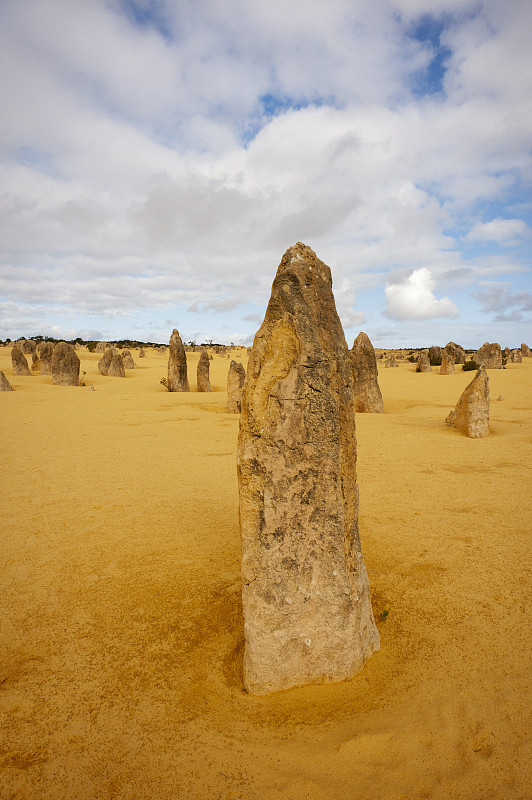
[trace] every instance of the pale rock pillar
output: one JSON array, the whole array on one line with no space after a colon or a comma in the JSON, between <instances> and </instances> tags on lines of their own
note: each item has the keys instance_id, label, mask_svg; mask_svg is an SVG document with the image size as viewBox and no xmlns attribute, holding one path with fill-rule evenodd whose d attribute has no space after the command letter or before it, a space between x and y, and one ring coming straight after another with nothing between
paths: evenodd
<instances>
[{"instance_id":1,"label":"pale rock pillar","mask_svg":"<svg viewBox=\"0 0 532 800\"><path fill-rule=\"evenodd\" d=\"M383 403L382 396L378 382L378 374L377 363L373 346L369 338L365 332L361 332L356 338L350 351L353 371L355 399L355 412L370 413L383 413Z\"/></svg>"},{"instance_id":2,"label":"pale rock pillar","mask_svg":"<svg viewBox=\"0 0 532 800\"><path fill-rule=\"evenodd\" d=\"M254 694L264 694L303 684L340 681L355 675L379 646L379 636L372 613L369 585L358 534L358 491L356 473L355 400L350 356L333 298L330 269L305 245L298 243L286 252L277 271L265 318L253 344L243 393L238 446L238 470L242 548L243 605L245 633L244 677L246 690Z\"/></svg>"},{"instance_id":3,"label":"pale rock pillar","mask_svg":"<svg viewBox=\"0 0 532 800\"><path fill-rule=\"evenodd\" d=\"M189 385L187 373L187 362L185 350L180 336L178 330L174 329L169 341L168 382L168 391L173 392L189 392Z\"/></svg>"}]
</instances>

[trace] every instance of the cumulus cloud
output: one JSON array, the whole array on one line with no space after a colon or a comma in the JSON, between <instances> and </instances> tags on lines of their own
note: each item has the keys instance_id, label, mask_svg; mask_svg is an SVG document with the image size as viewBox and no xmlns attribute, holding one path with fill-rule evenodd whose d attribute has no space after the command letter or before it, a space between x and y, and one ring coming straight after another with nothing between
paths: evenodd
<instances>
[{"instance_id":1,"label":"cumulus cloud","mask_svg":"<svg viewBox=\"0 0 532 800\"><path fill-rule=\"evenodd\" d=\"M473 293L473 297L478 301L483 312L494 314L496 322L509 322L522 321L525 317L526 313L532 311L532 294L527 291L513 293L509 284L497 282L483 282L479 290Z\"/></svg>"},{"instance_id":2,"label":"cumulus cloud","mask_svg":"<svg viewBox=\"0 0 532 800\"><path fill-rule=\"evenodd\" d=\"M447 297L437 299L433 292L435 281L430 271L426 267L416 270L406 277L398 278L394 281L390 280L385 287L385 292L387 303L384 314L392 319L401 320L424 320L433 318L458 317L458 310L455 304Z\"/></svg>"}]
</instances>

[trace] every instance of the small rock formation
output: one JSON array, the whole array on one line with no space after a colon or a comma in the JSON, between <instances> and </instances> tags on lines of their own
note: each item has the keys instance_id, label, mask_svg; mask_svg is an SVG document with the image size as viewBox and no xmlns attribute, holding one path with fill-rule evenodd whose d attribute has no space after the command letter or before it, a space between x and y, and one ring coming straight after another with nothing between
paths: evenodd
<instances>
[{"instance_id":1,"label":"small rock formation","mask_svg":"<svg viewBox=\"0 0 532 800\"><path fill-rule=\"evenodd\" d=\"M138 355L139 355L139 358L145 358L146 356L146 355L145 351L141 348Z\"/></svg>"},{"instance_id":2,"label":"small rock formation","mask_svg":"<svg viewBox=\"0 0 532 800\"><path fill-rule=\"evenodd\" d=\"M444 350L452 357L455 364L464 364L466 355L464 348L451 341L445 346Z\"/></svg>"},{"instance_id":3,"label":"small rock formation","mask_svg":"<svg viewBox=\"0 0 532 800\"><path fill-rule=\"evenodd\" d=\"M448 415L445 421L448 425L452 425L454 422L455 415L455 411L453 410L451 410Z\"/></svg>"},{"instance_id":4,"label":"small rock formation","mask_svg":"<svg viewBox=\"0 0 532 800\"><path fill-rule=\"evenodd\" d=\"M442 351L442 359L439 374L444 375L449 375L454 374L455 370L454 363L451 355L446 351Z\"/></svg>"},{"instance_id":5,"label":"small rock formation","mask_svg":"<svg viewBox=\"0 0 532 800\"><path fill-rule=\"evenodd\" d=\"M87 387L89 391L95 391L94 385L92 384L91 384Z\"/></svg>"},{"instance_id":6,"label":"small rock formation","mask_svg":"<svg viewBox=\"0 0 532 800\"><path fill-rule=\"evenodd\" d=\"M463 392L454 410L454 417L452 421L454 427L463 431L469 438L481 438L489 436L489 379L484 365L481 365L473 379Z\"/></svg>"},{"instance_id":7,"label":"small rock formation","mask_svg":"<svg viewBox=\"0 0 532 800\"><path fill-rule=\"evenodd\" d=\"M358 493L356 481L356 444L353 377L350 356L334 302L330 269L305 245L298 243L286 252L279 266L263 324L255 337L242 399L238 453L244 625L245 635L244 678L246 689L253 694L264 694L308 683L341 681L357 673L380 644L372 612L368 580L358 536Z\"/></svg>"},{"instance_id":8,"label":"small rock formation","mask_svg":"<svg viewBox=\"0 0 532 800\"><path fill-rule=\"evenodd\" d=\"M243 385L245 380L245 369L241 363L232 360L229 367L227 382L227 409L229 413L240 413L241 411Z\"/></svg>"},{"instance_id":9,"label":"small rock formation","mask_svg":"<svg viewBox=\"0 0 532 800\"><path fill-rule=\"evenodd\" d=\"M59 342L53 347L52 362L52 384L56 385L71 386L79 386L80 360L72 346L65 342Z\"/></svg>"},{"instance_id":10,"label":"small rock formation","mask_svg":"<svg viewBox=\"0 0 532 800\"><path fill-rule=\"evenodd\" d=\"M13 374L15 376L32 376L26 359L21 350L18 346L14 346L11 351Z\"/></svg>"},{"instance_id":11,"label":"small rock formation","mask_svg":"<svg viewBox=\"0 0 532 800\"><path fill-rule=\"evenodd\" d=\"M105 352L107 348L107 344L104 342L97 342L95 349L96 354L97 353L103 353Z\"/></svg>"},{"instance_id":12,"label":"small rock formation","mask_svg":"<svg viewBox=\"0 0 532 800\"><path fill-rule=\"evenodd\" d=\"M383 413L382 395L378 383L378 377L377 364L374 349L369 338L365 332L360 332L354 342L350 352L353 371L355 399L355 411L363 413Z\"/></svg>"},{"instance_id":13,"label":"small rock formation","mask_svg":"<svg viewBox=\"0 0 532 800\"><path fill-rule=\"evenodd\" d=\"M474 360L480 365L484 365L486 369L502 369L502 353L500 345L497 343L492 343L486 342L476 353Z\"/></svg>"},{"instance_id":14,"label":"small rock formation","mask_svg":"<svg viewBox=\"0 0 532 800\"><path fill-rule=\"evenodd\" d=\"M211 392L210 379L210 363L209 356L206 350L203 349L200 356L197 367L197 392Z\"/></svg>"},{"instance_id":15,"label":"small rock formation","mask_svg":"<svg viewBox=\"0 0 532 800\"><path fill-rule=\"evenodd\" d=\"M111 377L118 377L125 378L125 370L123 360L121 354L115 350L112 355L111 363L110 363L108 371L108 375Z\"/></svg>"},{"instance_id":16,"label":"small rock formation","mask_svg":"<svg viewBox=\"0 0 532 800\"><path fill-rule=\"evenodd\" d=\"M135 369L135 364L133 358L130 352L130 350L126 349L121 354L123 365L125 369Z\"/></svg>"},{"instance_id":17,"label":"small rock formation","mask_svg":"<svg viewBox=\"0 0 532 800\"><path fill-rule=\"evenodd\" d=\"M168 365L168 392L190 392L187 374L187 362L186 355L181 338L177 329L174 329L170 338L169 343L170 351Z\"/></svg>"},{"instance_id":18,"label":"small rock formation","mask_svg":"<svg viewBox=\"0 0 532 800\"><path fill-rule=\"evenodd\" d=\"M398 367L399 366L393 354L389 354L386 359L385 368L391 368Z\"/></svg>"},{"instance_id":19,"label":"small rock formation","mask_svg":"<svg viewBox=\"0 0 532 800\"><path fill-rule=\"evenodd\" d=\"M39 359L40 367L40 375L52 375L52 366L53 344L50 342L46 342L42 341L37 345L36 352Z\"/></svg>"},{"instance_id":20,"label":"small rock formation","mask_svg":"<svg viewBox=\"0 0 532 800\"><path fill-rule=\"evenodd\" d=\"M158 347L156 351L157 353L162 355L166 354L166 346L162 346L162 345Z\"/></svg>"},{"instance_id":21,"label":"small rock formation","mask_svg":"<svg viewBox=\"0 0 532 800\"><path fill-rule=\"evenodd\" d=\"M521 347L521 353L523 357L532 357L532 352L528 345L522 342Z\"/></svg>"},{"instance_id":22,"label":"small rock formation","mask_svg":"<svg viewBox=\"0 0 532 800\"><path fill-rule=\"evenodd\" d=\"M415 372L421 373L432 372L431 368L428 351L424 350L419 353Z\"/></svg>"},{"instance_id":23,"label":"small rock formation","mask_svg":"<svg viewBox=\"0 0 532 800\"><path fill-rule=\"evenodd\" d=\"M115 350L114 348L107 348L104 353L103 357L99 360L98 365L98 370L100 374L106 376L109 374L109 370Z\"/></svg>"},{"instance_id":24,"label":"small rock formation","mask_svg":"<svg viewBox=\"0 0 532 800\"><path fill-rule=\"evenodd\" d=\"M507 363L522 363L522 354L520 349L514 349L516 350L511 350L507 358Z\"/></svg>"},{"instance_id":25,"label":"small rock formation","mask_svg":"<svg viewBox=\"0 0 532 800\"><path fill-rule=\"evenodd\" d=\"M0 391L3 392L9 391L13 391L12 387L9 381L6 377L3 371L0 370Z\"/></svg>"},{"instance_id":26,"label":"small rock formation","mask_svg":"<svg viewBox=\"0 0 532 800\"><path fill-rule=\"evenodd\" d=\"M504 399L503 395L502 394L497 397L497 401L503 401Z\"/></svg>"}]
</instances>

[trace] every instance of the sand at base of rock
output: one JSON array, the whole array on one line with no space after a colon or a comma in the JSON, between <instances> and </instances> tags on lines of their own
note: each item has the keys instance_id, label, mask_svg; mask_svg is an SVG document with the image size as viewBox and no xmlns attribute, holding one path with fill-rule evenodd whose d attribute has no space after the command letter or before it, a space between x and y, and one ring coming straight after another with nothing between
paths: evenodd
<instances>
[{"instance_id":1,"label":"sand at base of rock","mask_svg":"<svg viewBox=\"0 0 532 800\"><path fill-rule=\"evenodd\" d=\"M15 389L2 394L2 551L0 567L0 796L25 800L154 800L414 800L425 798L472 800L529 800L532 795L530 737L531 635L530 612L530 447L532 439L532 358L489 373L492 399L504 395L504 402L491 403L491 436L472 441L443 422L472 376L468 373L419 375L408 361L391 371L378 364L385 414L357 414L361 539L382 646L356 678L341 684L300 688L263 698L249 697L242 690L242 631L236 454L239 417L226 411L227 358L212 358L210 394L194 392L198 353L187 353L191 393L168 393L158 381L167 375L168 355L131 353L138 366L119 381L97 373L98 354L80 348L81 379L96 389L52 386L51 376L12 377L10 348L0 348L0 366ZM230 356L247 364L244 349Z\"/></svg>"}]
</instances>

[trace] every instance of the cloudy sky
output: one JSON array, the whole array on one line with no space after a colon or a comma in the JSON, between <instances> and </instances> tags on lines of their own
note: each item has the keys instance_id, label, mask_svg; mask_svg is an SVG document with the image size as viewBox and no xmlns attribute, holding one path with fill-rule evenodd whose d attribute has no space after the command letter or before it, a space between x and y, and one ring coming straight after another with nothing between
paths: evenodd
<instances>
[{"instance_id":1,"label":"cloudy sky","mask_svg":"<svg viewBox=\"0 0 532 800\"><path fill-rule=\"evenodd\" d=\"M532 168L532 3L527 0L194 0L4 0L0 5L1 178L0 183L0 338L37 334L110 340L125 337L164 342L176 326L185 340L250 343L263 317L275 271L284 251L298 240L310 245L332 269L335 298L349 345L362 328L377 346L422 346L454 340L472 349L487 340L513 346L532 341Z\"/></svg>"}]
</instances>

